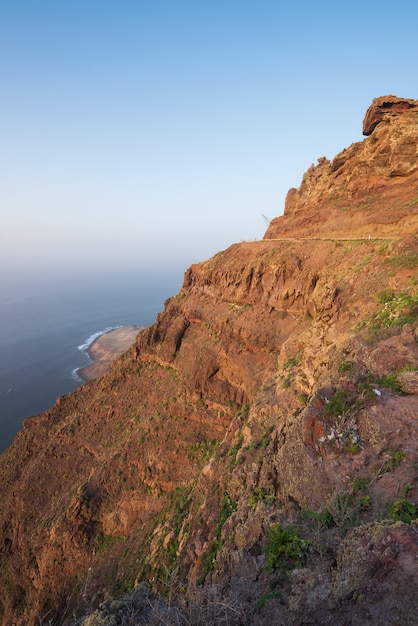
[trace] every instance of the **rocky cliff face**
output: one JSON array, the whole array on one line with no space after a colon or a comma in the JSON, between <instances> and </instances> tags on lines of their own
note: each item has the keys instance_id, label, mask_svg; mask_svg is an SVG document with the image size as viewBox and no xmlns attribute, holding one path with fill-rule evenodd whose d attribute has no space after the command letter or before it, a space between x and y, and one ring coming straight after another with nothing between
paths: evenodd
<instances>
[{"instance_id":1,"label":"rocky cliff face","mask_svg":"<svg viewBox=\"0 0 418 626\"><path fill-rule=\"evenodd\" d=\"M326 157L319 158L316 166L312 165L305 174L300 187L289 191L286 199L284 215L273 220L264 238L270 239L288 237L373 237L377 236L404 237L414 232L414 225L417 213L416 190L418 186L417 153L418 147L418 106L416 100L402 100L389 95L374 100L365 117L363 125L363 133L370 136L365 140L354 144L335 156L331 163Z\"/></svg>"},{"instance_id":2,"label":"rocky cliff face","mask_svg":"<svg viewBox=\"0 0 418 626\"><path fill-rule=\"evenodd\" d=\"M140 333L134 346L101 378L84 385L42 415L29 420L0 460L1 484L0 539L0 611L4 625L80 623L90 626L108 623L373 624L414 624L417 609L418 487L417 417L418 413L418 268L417 102L387 97L375 100L365 117L365 140L308 170L299 189L288 192L284 216L273 220L263 240L234 245L205 262L188 268L180 294L169 300L153 325Z\"/></svg>"}]
</instances>

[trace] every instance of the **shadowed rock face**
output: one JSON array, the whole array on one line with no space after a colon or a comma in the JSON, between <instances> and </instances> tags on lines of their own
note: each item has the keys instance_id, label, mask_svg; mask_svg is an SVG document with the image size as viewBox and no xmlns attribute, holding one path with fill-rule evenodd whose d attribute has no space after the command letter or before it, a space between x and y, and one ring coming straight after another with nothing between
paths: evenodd
<instances>
[{"instance_id":1,"label":"shadowed rock face","mask_svg":"<svg viewBox=\"0 0 418 626\"><path fill-rule=\"evenodd\" d=\"M219 624L220 607L228 607L228 623L271 624L388 624L395 613L403 624L413 624L416 615L417 489L417 452L418 284L416 144L417 122L413 106L405 110L400 99L363 142L351 145L331 162L322 159L304 175L300 188L289 192L284 216L273 220L263 240L236 244L186 271L180 294L168 300L152 326L140 332L134 345L102 376L61 399L47 412L26 422L10 448L0 458L0 613L4 626L42 624L53 618L69 625L84 615L86 626L108 624L110 619L135 619L134 623L175 623L181 617L191 623ZM275 560L275 573L264 567L276 525L292 526L290 556ZM166 592L170 586L169 604L153 594ZM286 540L275 547L285 555ZM136 585L134 593L113 602Z\"/></svg>"}]
</instances>

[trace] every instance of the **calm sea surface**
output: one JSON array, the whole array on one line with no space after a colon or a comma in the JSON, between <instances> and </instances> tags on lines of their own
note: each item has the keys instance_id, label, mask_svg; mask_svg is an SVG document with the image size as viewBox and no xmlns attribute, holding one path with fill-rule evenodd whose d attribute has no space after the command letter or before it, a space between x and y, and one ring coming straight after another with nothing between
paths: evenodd
<instances>
[{"instance_id":1,"label":"calm sea surface","mask_svg":"<svg viewBox=\"0 0 418 626\"><path fill-rule=\"evenodd\" d=\"M71 286L45 285L38 289L26 288L3 289L0 295L0 453L10 445L15 434L21 428L22 420L44 411L53 405L57 397L75 390L81 383L74 372L88 363L83 347L95 335L113 327L129 325L149 325L153 323L158 312L164 309L163 300L178 293L183 277L180 272L174 276L153 277L152 281L138 278L96 281L90 284L76 283Z\"/></svg>"}]
</instances>

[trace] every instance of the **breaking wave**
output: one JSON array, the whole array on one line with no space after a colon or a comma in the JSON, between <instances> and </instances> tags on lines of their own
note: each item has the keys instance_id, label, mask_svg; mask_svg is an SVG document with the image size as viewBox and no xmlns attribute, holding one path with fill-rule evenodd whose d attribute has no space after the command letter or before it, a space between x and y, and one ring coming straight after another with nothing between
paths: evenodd
<instances>
[{"instance_id":1,"label":"breaking wave","mask_svg":"<svg viewBox=\"0 0 418 626\"><path fill-rule=\"evenodd\" d=\"M72 378L79 382L84 382L83 379L79 376L78 372L83 369L92 362L89 355L88 350L91 346L98 338L107 333L122 327L124 327L120 325L116 326L110 326L89 336L82 344L78 346L78 349L86 355L88 361L85 365L75 368L72 372Z\"/></svg>"}]
</instances>

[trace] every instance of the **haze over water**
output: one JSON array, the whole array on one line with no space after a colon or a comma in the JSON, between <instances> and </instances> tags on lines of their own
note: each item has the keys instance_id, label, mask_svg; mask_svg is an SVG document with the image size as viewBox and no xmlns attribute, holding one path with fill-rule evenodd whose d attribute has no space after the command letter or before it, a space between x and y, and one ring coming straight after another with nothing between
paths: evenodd
<instances>
[{"instance_id":1,"label":"haze over water","mask_svg":"<svg viewBox=\"0 0 418 626\"><path fill-rule=\"evenodd\" d=\"M100 278L68 281L62 284L56 280L45 281L41 284L27 284L1 285L0 312L0 453L8 447L25 418L36 415L52 406L57 397L74 390L81 384L75 373L76 369L87 364L87 357L80 349L92 336L109 328L128 325L146 326L152 324L158 312L162 310L164 300L178 292L183 278L182 272L168 272L147 277L145 273Z\"/></svg>"}]
</instances>

